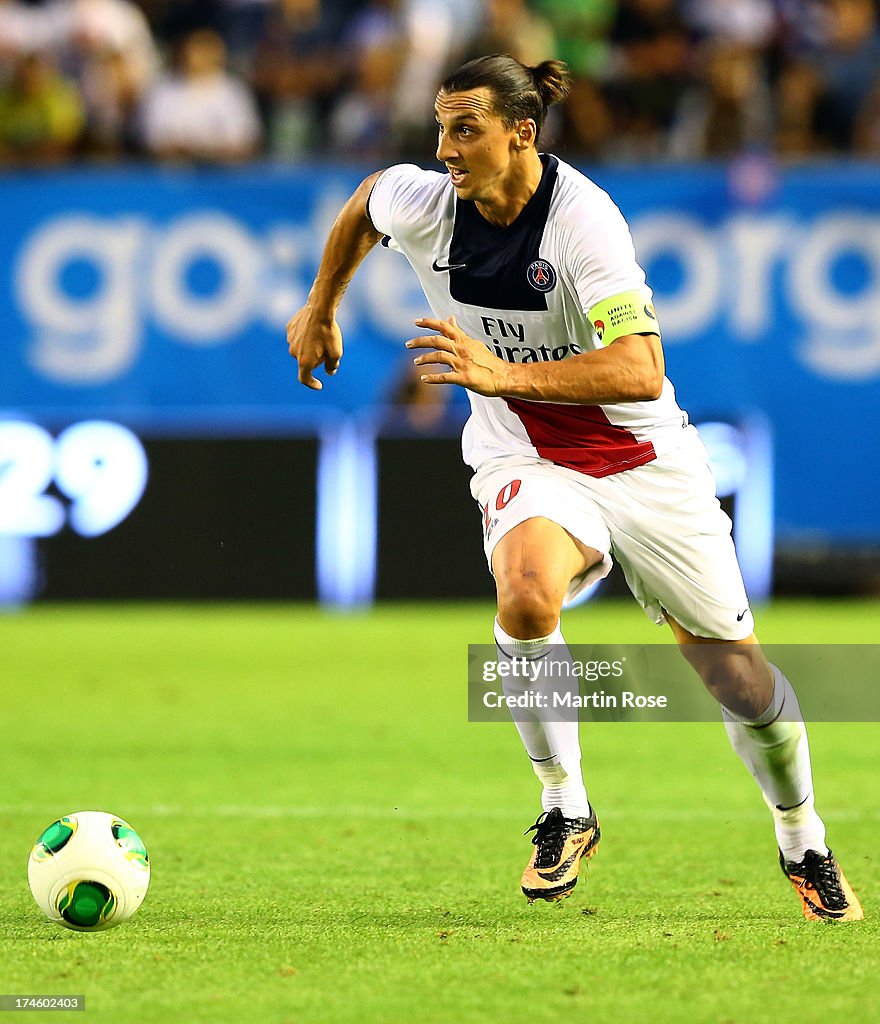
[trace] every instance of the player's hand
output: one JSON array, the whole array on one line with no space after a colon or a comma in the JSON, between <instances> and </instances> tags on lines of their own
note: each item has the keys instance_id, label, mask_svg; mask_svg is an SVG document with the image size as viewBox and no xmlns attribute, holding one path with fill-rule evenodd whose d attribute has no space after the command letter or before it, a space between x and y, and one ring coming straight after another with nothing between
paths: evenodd
<instances>
[{"instance_id":1,"label":"player's hand","mask_svg":"<svg viewBox=\"0 0 880 1024\"><path fill-rule=\"evenodd\" d=\"M298 381L313 390L322 390L323 383L312 375L315 368L322 364L327 374L332 375L336 373L343 354L343 343L341 329L333 316L320 315L308 303L287 322L286 331L289 353L298 362Z\"/></svg>"},{"instance_id":2,"label":"player's hand","mask_svg":"<svg viewBox=\"0 0 880 1024\"><path fill-rule=\"evenodd\" d=\"M437 335L418 337L405 342L408 349L433 349L415 358L414 363L418 366L437 364L449 366L449 370L443 372L422 374L420 380L429 384L457 384L483 396L496 397L504 393L505 381L509 373L509 365L490 352L484 343L465 334L453 316L446 320L430 318L421 318L415 321L416 326L438 331Z\"/></svg>"}]
</instances>

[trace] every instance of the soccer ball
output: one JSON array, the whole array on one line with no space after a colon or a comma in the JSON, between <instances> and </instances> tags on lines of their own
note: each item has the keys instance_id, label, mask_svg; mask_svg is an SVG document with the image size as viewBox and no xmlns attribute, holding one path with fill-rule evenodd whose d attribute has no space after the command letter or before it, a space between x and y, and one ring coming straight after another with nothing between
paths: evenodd
<instances>
[{"instance_id":1,"label":"soccer ball","mask_svg":"<svg viewBox=\"0 0 880 1024\"><path fill-rule=\"evenodd\" d=\"M133 916L143 900L150 881L150 865L145 845L135 830L123 818L101 811L83 811L70 814L52 823L37 839L28 860L28 878L31 891L39 907L50 920L71 929L81 931L98 931L118 925Z\"/></svg>"}]
</instances>

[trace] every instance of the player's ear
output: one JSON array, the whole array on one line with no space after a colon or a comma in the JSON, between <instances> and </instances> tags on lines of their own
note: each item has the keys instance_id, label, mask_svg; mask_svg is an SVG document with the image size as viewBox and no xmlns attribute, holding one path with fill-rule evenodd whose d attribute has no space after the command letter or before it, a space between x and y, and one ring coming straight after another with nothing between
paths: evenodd
<instances>
[{"instance_id":1,"label":"player's ear","mask_svg":"<svg viewBox=\"0 0 880 1024\"><path fill-rule=\"evenodd\" d=\"M537 129L534 120L529 118L523 120L517 124L515 129L516 135L515 145L518 150L525 150L535 144L537 135Z\"/></svg>"}]
</instances>

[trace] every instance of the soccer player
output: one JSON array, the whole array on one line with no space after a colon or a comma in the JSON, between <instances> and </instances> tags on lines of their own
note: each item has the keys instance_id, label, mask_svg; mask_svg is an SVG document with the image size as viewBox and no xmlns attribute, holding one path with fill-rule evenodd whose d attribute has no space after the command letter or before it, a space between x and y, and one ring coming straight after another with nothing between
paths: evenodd
<instances>
[{"instance_id":1,"label":"soccer player","mask_svg":"<svg viewBox=\"0 0 880 1024\"><path fill-rule=\"evenodd\" d=\"M463 456L474 472L470 489L481 509L487 561L496 583L498 608L495 631L499 659L538 659L567 648L558 623L563 602L608 573L614 555L635 597L655 621L669 623L682 652L717 700L733 747L757 781L772 812L782 869L797 890L808 920L851 921L863 917L859 903L826 843L824 824L815 809L807 735L790 682L761 652L730 535L730 521L720 507L704 449L666 378L657 316L624 219L608 195L574 168L536 147L549 105L566 98L569 83L564 63L550 60L531 68L504 54L469 61L444 81L436 97L437 156L447 173L400 164L367 177L347 202L331 230L307 303L288 323L286 336L303 385L321 390L315 368L336 374L344 348L334 313L362 258L380 241L407 256L435 315L415 322L426 333L407 342L428 385L453 384L467 389L472 411L463 433ZM582 861L595 851L601 832L583 782L577 722L517 714L516 724L542 789L543 812L532 827L534 847L521 886L528 899L556 900L572 893Z\"/></svg>"}]
</instances>

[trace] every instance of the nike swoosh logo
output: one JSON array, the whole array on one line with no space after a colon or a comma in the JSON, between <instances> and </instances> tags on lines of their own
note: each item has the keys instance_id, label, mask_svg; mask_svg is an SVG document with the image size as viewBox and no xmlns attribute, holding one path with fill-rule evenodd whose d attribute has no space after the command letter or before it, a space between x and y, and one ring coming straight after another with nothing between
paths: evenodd
<instances>
[{"instance_id":1,"label":"nike swoosh logo","mask_svg":"<svg viewBox=\"0 0 880 1024\"><path fill-rule=\"evenodd\" d=\"M537 871L539 877L547 881L556 881L560 879L572 865L575 860L580 857L583 851L579 848L562 863L557 868L550 872L545 872Z\"/></svg>"},{"instance_id":2,"label":"nike swoosh logo","mask_svg":"<svg viewBox=\"0 0 880 1024\"><path fill-rule=\"evenodd\" d=\"M739 623L743 619L748 610L749 609L745 609L736 616L736 619Z\"/></svg>"},{"instance_id":3,"label":"nike swoosh logo","mask_svg":"<svg viewBox=\"0 0 880 1024\"><path fill-rule=\"evenodd\" d=\"M467 265L465 264L453 264L441 265L436 258L432 265L432 269L436 272L443 272L447 271L465 269Z\"/></svg>"},{"instance_id":4,"label":"nike swoosh logo","mask_svg":"<svg viewBox=\"0 0 880 1024\"><path fill-rule=\"evenodd\" d=\"M834 919L839 919L845 916L845 911L836 912L828 910L822 906L818 905L805 896L804 897L804 901L809 907L809 908L819 916Z\"/></svg>"},{"instance_id":5,"label":"nike swoosh logo","mask_svg":"<svg viewBox=\"0 0 880 1024\"><path fill-rule=\"evenodd\" d=\"M796 804L789 807L785 807L780 805L776 805L776 809L784 812L793 810L801 806L809 799L812 794L812 790L804 799Z\"/></svg>"}]
</instances>

